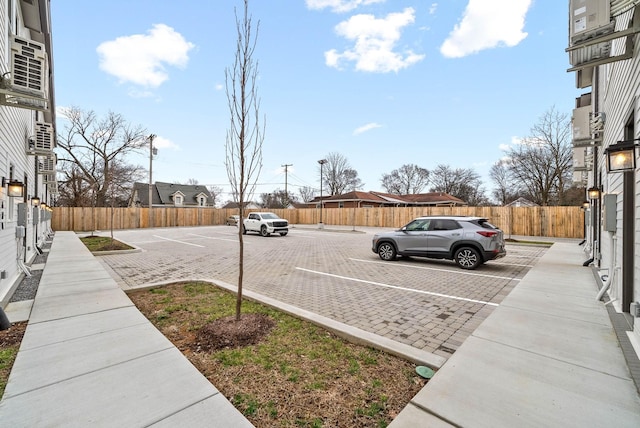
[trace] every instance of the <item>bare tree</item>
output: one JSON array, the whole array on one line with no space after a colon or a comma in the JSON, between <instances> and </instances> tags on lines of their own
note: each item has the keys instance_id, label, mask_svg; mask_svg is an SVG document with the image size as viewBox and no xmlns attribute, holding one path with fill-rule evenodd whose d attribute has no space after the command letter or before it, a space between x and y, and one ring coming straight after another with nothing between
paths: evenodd
<instances>
[{"instance_id":1,"label":"bare tree","mask_svg":"<svg viewBox=\"0 0 640 428\"><path fill-rule=\"evenodd\" d=\"M244 13L241 21L235 10L237 37L235 59L232 67L225 69L226 92L230 114L230 127L227 132L225 145L227 174L232 188L232 193L238 204L240 219L244 218L246 196L254 193L258 177L262 167L262 147L266 120L260 121L260 99L257 92L258 64L254 57L259 28L259 20L253 34L252 19L248 12L248 0L244 0ZM238 226L239 248L238 275L238 289L236 301L236 321L240 321L242 297L244 248L243 228Z\"/></svg>"},{"instance_id":2,"label":"bare tree","mask_svg":"<svg viewBox=\"0 0 640 428\"><path fill-rule=\"evenodd\" d=\"M140 149L145 146L144 129L139 126L132 126L119 114L110 112L100 120L93 111L84 111L76 107L64 110L63 115L67 120L64 130L58 133L57 147L63 152L59 154L58 161L61 165L61 169L71 173L67 178L74 181L74 186L81 183L84 190L91 189L92 206L104 207L109 205L109 189L112 184L118 181L122 182L126 177L118 176L118 171L141 171L142 167L132 166L125 167L124 159L127 155ZM79 186L67 193L80 190ZM128 181L127 185L131 187L133 183ZM61 181L62 187L68 182ZM120 168L113 167L119 163Z\"/></svg>"},{"instance_id":3,"label":"bare tree","mask_svg":"<svg viewBox=\"0 0 640 428\"><path fill-rule=\"evenodd\" d=\"M520 183L532 197L535 202L541 205L563 204L564 194L570 187L571 183L572 153L571 146L570 121L567 114L558 113L552 106L531 129L532 135L526 138L519 144L511 148L507 153L510 161L509 168L512 179Z\"/></svg>"},{"instance_id":4,"label":"bare tree","mask_svg":"<svg viewBox=\"0 0 640 428\"><path fill-rule=\"evenodd\" d=\"M346 157L336 152L331 152L324 158L328 161L321 168L323 176L323 182L324 190L328 190L328 196L343 194L347 190L353 190L361 188L364 184L360 179L356 170L351 167Z\"/></svg>"},{"instance_id":5,"label":"bare tree","mask_svg":"<svg viewBox=\"0 0 640 428\"><path fill-rule=\"evenodd\" d=\"M199 183L197 179L193 178L189 178L186 183L188 185L198 185Z\"/></svg>"},{"instance_id":6,"label":"bare tree","mask_svg":"<svg viewBox=\"0 0 640 428\"><path fill-rule=\"evenodd\" d=\"M221 198L223 193L223 189L220 186L212 185L207 187L211 195L211 202L212 206L216 206L218 202L221 202Z\"/></svg>"},{"instance_id":7,"label":"bare tree","mask_svg":"<svg viewBox=\"0 0 640 428\"><path fill-rule=\"evenodd\" d=\"M414 164L406 164L388 174L383 174L381 181L383 186L388 193L400 195L415 194L421 193L429 182L429 171Z\"/></svg>"},{"instance_id":8,"label":"bare tree","mask_svg":"<svg viewBox=\"0 0 640 428\"><path fill-rule=\"evenodd\" d=\"M308 202L312 201L315 196L315 192L313 188L309 186L304 186L300 188L299 188L298 192L299 192L301 200L304 202Z\"/></svg>"},{"instance_id":9,"label":"bare tree","mask_svg":"<svg viewBox=\"0 0 640 428\"><path fill-rule=\"evenodd\" d=\"M485 190L479 175L473 169L465 168L460 168L452 169L449 165L439 164L431 173L432 192L444 192L456 197L464 201L473 206L486 204L488 201L484 194Z\"/></svg>"},{"instance_id":10,"label":"bare tree","mask_svg":"<svg viewBox=\"0 0 640 428\"><path fill-rule=\"evenodd\" d=\"M290 203L296 200L294 195L289 192L284 192L286 191L278 189L273 192L261 194L260 198L261 200L260 205L265 208L272 208L281 209L288 208Z\"/></svg>"},{"instance_id":11,"label":"bare tree","mask_svg":"<svg viewBox=\"0 0 640 428\"><path fill-rule=\"evenodd\" d=\"M492 191L492 195L499 205L505 205L515 199L512 195L517 195L517 191L518 185L512 181L510 172L509 171L509 162L505 160L501 160L492 165L489 175L495 186L494 190Z\"/></svg>"}]
</instances>

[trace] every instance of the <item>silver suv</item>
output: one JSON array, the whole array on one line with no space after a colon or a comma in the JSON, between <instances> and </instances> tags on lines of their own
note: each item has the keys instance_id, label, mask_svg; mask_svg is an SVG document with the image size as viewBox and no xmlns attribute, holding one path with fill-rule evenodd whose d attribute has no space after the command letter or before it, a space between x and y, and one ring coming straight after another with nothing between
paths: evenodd
<instances>
[{"instance_id":1,"label":"silver suv","mask_svg":"<svg viewBox=\"0 0 640 428\"><path fill-rule=\"evenodd\" d=\"M453 260L463 269L474 269L485 262L506 256L504 236L502 231L488 222L487 218L462 216L426 216L415 219L397 231L382 233L374 235L371 250L384 260L395 260L397 256L414 256Z\"/></svg>"}]
</instances>

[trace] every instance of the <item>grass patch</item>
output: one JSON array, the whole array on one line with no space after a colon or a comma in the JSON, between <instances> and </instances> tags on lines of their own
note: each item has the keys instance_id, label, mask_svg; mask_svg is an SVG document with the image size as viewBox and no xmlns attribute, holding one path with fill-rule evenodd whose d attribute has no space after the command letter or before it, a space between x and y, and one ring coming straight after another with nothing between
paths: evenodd
<instances>
[{"instance_id":1,"label":"grass patch","mask_svg":"<svg viewBox=\"0 0 640 428\"><path fill-rule=\"evenodd\" d=\"M120 250L129 250L135 248L116 240L109 237L91 235L91 236L82 237L80 239L91 252L109 251Z\"/></svg>"},{"instance_id":2,"label":"grass patch","mask_svg":"<svg viewBox=\"0 0 640 428\"><path fill-rule=\"evenodd\" d=\"M191 282L168 285L164 287L130 292L129 296L137 306L190 360L212 383L225 396L257 427L383 427L387 426L426 382L415 373L415 365L399 358L365 346L351 344L318 326L263 305L246 300L242 304L242 314L264 313L275 322L275 326L256 344L238 348L204 352L193 344L200 328L213 320L235 314L235 295L208 283Z\"/></svg>"}]
</instances>

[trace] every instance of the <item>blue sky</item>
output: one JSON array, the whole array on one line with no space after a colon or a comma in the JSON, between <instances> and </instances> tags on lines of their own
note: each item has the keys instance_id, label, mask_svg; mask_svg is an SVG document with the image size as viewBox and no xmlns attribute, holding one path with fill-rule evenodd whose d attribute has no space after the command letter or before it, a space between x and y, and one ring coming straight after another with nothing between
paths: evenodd
<instances>
[{"instance_id":1,"label":"blue sky","mask_svg":"<svg viewBox=\"0 0 640 428\"><path fill-rule=\"evenodd\" d=\"M477 170L489 191L488 169L505 154L503 149L530 134L530 129L551 106L569 115L579 92L569 68L567 53L568 2L553 0L451 0L436 2L409 0L250 0L249 6L254 22L261 22L255 58L259 64L258 91L266 124L262 169L258 182L258 194L284 188L285 176L283 165L288 164L288 190L296 194L300 186L320 187L317 161L333 151L344 155L364 183L362 190L382 191L380 176L409 163L432 169L441 164ZM112 0L105 2L56 0L51 3L57 110L73 106L95 111L99 116L113 110L157 136L155 143L159 151L153 162L153 181L185 183L189 179L228 190L224 143L229 120L224 71L234 63L236 34L234 7L242 15L242 0L165 0ZM127 160L148 168L148 152ZM64 127L64 118L58 114L58 128Z\"/></svg>"}]
</instances>

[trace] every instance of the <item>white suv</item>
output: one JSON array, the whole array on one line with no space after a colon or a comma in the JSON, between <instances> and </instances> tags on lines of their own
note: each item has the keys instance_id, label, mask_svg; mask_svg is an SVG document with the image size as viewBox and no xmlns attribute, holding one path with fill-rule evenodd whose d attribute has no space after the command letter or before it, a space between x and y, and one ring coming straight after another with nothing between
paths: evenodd
<instances>
[{"instance_id":1,"label":"white suv","mask_svg":"<svg viewBox=\"0 0 640 428\"><path fill-rule=\"evenodd\" d=\"M384 260L395 260L397 256L417 256L422 257L454 260L462 269L474 269L488 261L504 257L506 253L503 232L498 228L489 223L488 219L479 217L449 216L427 216L417 218L397 231L376 234L373 238L371 250Z\"/></svg>"},{"instance_id":2,"label":"white suv","mask_svg":"<svg viewBox=\"0 0 640 428\"><path fill-rule=\"evenodd\" d=\"M250 231L259 233L263 236L267 237L272 233L278 233L282 236L286 236L288 232L288 221L279 217L275 214L270 212L252 212L243 222L243 235Z\"/></svg>"}]
</instances>

